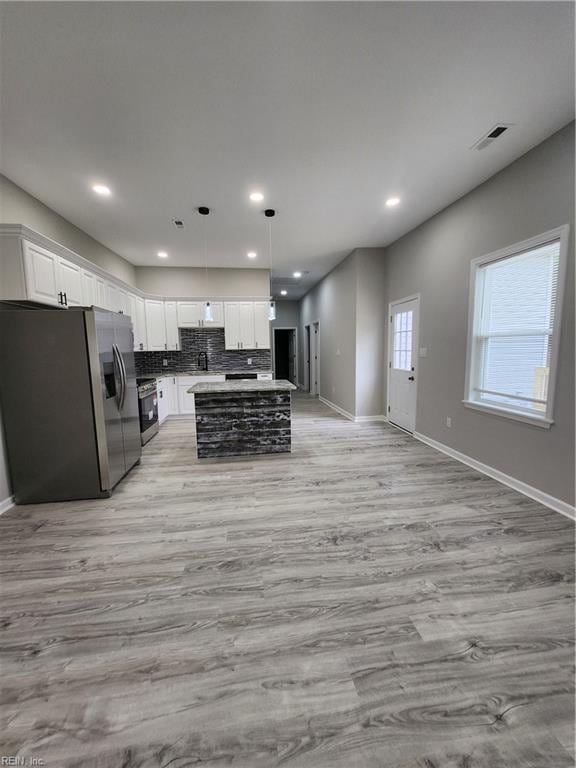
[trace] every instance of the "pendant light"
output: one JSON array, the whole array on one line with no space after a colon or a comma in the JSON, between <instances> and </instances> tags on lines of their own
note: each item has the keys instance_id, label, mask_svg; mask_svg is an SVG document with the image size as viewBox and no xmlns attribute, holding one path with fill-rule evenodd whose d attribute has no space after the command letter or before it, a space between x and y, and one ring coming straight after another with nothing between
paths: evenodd
<instances>
[{"instance_id":1,"label":"pendant light","mask_svg":"<svg viewBox=\"0 0 576 768\"><path fill-rule=\"evenodd\" d=\"M268 219L268 237L270 269L270 281L272 281L272 218L274 218L276 213L274 209L267 209L263 212ZM276 309L274 300L271 298L269 305L268 320L272 321L276 319Z\"/></svg>"},{"instance_id":2,"label":"pendant light","mask_svg":"<svg viewBox=\"0 0 576 768\"><path fill-rule=\"evenodd\" d=\"M198 207L198 213L203 216L203 227L204 255L206 284L206 292L209 296L209 277L208 264L207 247L206 224L206 217L210 214L210 209L204 206ZM207 299L204 305L203 314L203 321L206 323L210 323L214 321L210 301Z\"/></svg>"}]
</instances>

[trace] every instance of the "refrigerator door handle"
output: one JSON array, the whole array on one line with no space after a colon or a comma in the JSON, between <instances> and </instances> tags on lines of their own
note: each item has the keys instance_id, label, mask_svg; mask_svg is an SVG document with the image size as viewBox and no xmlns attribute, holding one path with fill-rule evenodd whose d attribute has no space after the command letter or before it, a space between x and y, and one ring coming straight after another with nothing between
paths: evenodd
<instances>
[{"instance_id":1,"label":"refrigerator door handle","mask_svg":"<svg viewBox=\"0 0 576 768\"><path fill-rule=\"evenodd\" d=\"M124 404L126 389L126 382L124 364L119 350L116 344L113 344L113 353L119 373L120 379L120 391L117 402L118 408L121 411Z\"/></svg>"},{"instance_id":2,"label":"refrigerator door handle","mask_svg":"<svg viewBox=\"0 0 576 768\"><path fill-rule=\"evenodd\" d=\"M118 355L121 367L122 379L122 395L120 407L120 411L124 407L127 389L127 378L126 369L123 357L118 347L117 346Z\"/></svg>"}]
</instances>

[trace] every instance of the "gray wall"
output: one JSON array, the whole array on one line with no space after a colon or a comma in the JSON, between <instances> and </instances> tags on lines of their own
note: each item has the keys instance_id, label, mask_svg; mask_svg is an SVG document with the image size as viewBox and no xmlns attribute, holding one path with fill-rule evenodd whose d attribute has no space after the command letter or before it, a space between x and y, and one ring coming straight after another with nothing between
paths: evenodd
<instances>
[{"instance_id":1,"label":"gray wall","mask_svg":"<svg viewBox=\"0 0 576 768\"><path fill-rule=\"evenodd\" d=\"M0 174L0 223L22 224L61 244L131 285L135 285L135 270L133 265L85 233L4 176Z\"/></svg>"},{"instance_id":2,"label":"gray wall","mask_svg":"<svg viewBox=\"0 0 576 768\"><path fill-rule=\"evenodd\" d=\"M300 382L304 384L304 326L318 320L320 328L320 395L354 415L356 399L356 377L355 373L356 349L356 259L354 252L334 269L301 300L299 348L300 357L299 366Z\"/></svg>"},{"instance_id":3,"label":"gray wall","mask_svg":"<svg viewBox=\"0 0 576 768\"><path fill-rule=\"evenodd\" d=\"M301 300L300 323L300 359L303 366L304 352L304 325L316 320L320 320L320 395L354 416L371 416L384 414L385 330L385 318L386 314L385 285L386 262L384 249L362 248L354 251ZM303 367L299 367L300 379L304 384Z\"/></svg>"},{"instance_id":4,"label":"gray wall","mask_svg":"<svg viewBox=\"0 0 576 768\"><path fill-rule=\"evenodd\" d=\"M244 269L212 268L208 270L208 281L205 268L179 267L135 267L136 286L143 291L165 296L190 296L241 297L266 298L270 296L270 274L268 269Z\"/></svg>"},{"instance_id":5,"label":"gray wall","mask_svg":"<svg viewBox=\"0 0 576 768\"><path fill-rule=\"evenodd\" d=\"M416 426L417 431L568 503L574 504L574 205L574 126L573 122L476 189L386 249L387 301L396 300L415 293L421 293L420 346L428 348L428 356L420 361ZM555 408L555 423L549 430L467 409L463 406L467 333L470 260L566 223L570 224L569 262L564 302ZM446 427L446 416L452 416L452 429Z\"/></svg>"},{"instance_id":6,"label":"gray wall","mask_svg":"<svg viewBox=\"0 0 576 768\"><path fill-rule=\"evenodd\" d=\"M387 338L386 266L385 249L359 249L355 252L356 260L356 382L356 401L354 413L356 417L383 415L385 411L385 375Z\"/></svg>"},{"instance_id":7,"label":"gray wall","mask_svg":"<svg viewBox=\"0 0 576 768\"><path fill-rule=\"evenodd\" d=\"M299 302L294 300L282 300L280 301L276 301L276 319L272 323L272 327L282 328L283 327L298 327L299 323Z\"/></svg>"}]
</instances>

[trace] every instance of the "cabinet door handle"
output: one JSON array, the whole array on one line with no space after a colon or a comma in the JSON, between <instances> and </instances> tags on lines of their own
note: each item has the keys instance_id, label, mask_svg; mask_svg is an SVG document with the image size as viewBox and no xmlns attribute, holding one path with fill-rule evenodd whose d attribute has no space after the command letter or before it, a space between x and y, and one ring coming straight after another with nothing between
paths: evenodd
<instances>
[{"instance_id":1,"label":"cabinet door handle","mask_svg":"<svg viewBox=\"0 0 576 768\"><path fill-rule=\"evenodd\" d=\"M65 291L63 294L63 303L65 306L69 306L67 304L67 295Z\"/></svg>"},{"instance_id":2,"label":"cabinet door handle","mask_svg":"<svg viewBox=\"0 0 576 768\"><path fill-rule=\"evenodd\" d=\"M140 350L143 350L143 343L140 343L139 348L140 346Z\"/></svg>"},{"instance_id":3,"label":"cabinet door handle","mask_svg":"<svg viewBox=\"0 0 576 768\"><path fill-rule=\"evenodd\" d=\"M62 305L63 305L63 294L64 293L60 292L58 294L58 303Z\"/></svg>"},{"instance_id":4,"label":"cabinet door handle","mask_svg":"<svg viewBox=\"0 0 576 768\"><path fill-rule=\"evenodd\" d=\"M169 349L168 348L167 343L165 343L165 350Z\"/></svg>"},{"instance_id":5,"label":"cabinet door handle","mask_svg":"<svg viewBox=\"0 0 576 768\"><path fill-rule=\"evenodd\" d=\"M256 340L255 344L255 348L258 348L258 343Z\"/></svg>"}]
</instances>

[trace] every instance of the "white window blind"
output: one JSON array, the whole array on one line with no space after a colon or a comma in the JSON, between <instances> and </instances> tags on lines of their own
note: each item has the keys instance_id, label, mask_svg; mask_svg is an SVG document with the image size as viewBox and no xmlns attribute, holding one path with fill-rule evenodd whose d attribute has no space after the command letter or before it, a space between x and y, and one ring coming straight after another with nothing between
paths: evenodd
<instances>
[{"instance_id":1,"label":"white window blind","mask_svg":"<svg viewBox=\"0 0 576 768\"><path fill-rule=\"evenodd\" d=\"M479 264L475 273L474 307L471 364L468 397L469 401L536 417L544 418L549 412L551 365L556 320L561 242L559 237L529 249Z\"/></svg>"}]
</instances>

